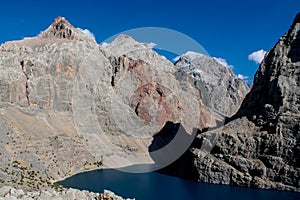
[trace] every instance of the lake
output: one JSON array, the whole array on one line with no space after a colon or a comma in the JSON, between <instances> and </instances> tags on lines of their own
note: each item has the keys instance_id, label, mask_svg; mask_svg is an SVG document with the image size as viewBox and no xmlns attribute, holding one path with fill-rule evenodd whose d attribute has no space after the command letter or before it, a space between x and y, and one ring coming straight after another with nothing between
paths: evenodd
<instances>
[{"instance_id":1,"label":"lake","mask_svg":"<svg viewBox=\"0 0 300 200\"><path fill-rule=\"evenodd\" d=\"M201 183L182 179L175 177L162 174L157 172L143 173L128 173L113 169L102 169L78 174L64 180L65 181L58 182L61 186L70 187L82 190L88 190L94 192L101 192L105 189L111 190L116 194L125 198L135 198L138 200L180 200L187 200L191 199L193 200L208 199L212 200L215 199L230 200L234 199L251 200L260 200L258 199L267 200L281 199L288 200L300 200L300 193L271 190L256 189L250 188L224 185L220 185Z\"/></svg>"}]
</instances>

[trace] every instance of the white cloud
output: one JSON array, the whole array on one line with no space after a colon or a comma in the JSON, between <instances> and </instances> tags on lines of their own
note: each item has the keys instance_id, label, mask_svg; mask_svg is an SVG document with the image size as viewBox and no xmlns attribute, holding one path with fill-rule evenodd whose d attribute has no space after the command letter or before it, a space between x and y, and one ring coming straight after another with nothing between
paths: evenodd
<instances>
[{"instance_id":1,"label":"white cloud","mask_svg":"<svg viewBox=\"0 0 300 200\"><path fill-rule=\"evenodd\" d=\"M238 73L237 78L242 80L247 81L247 79L250 77L240 74L239 75Z\"/></svg>"},{"instance_id":2,"label":"white cloud","mask_svg":"<svg viewBox=\"0 0 300 200\"><path fill-rule=\"evenodd\" d=\"M156 45L157 47L157 44L152 42L148 43L145 43L147 47L153 49Z\"/></svg>"},{"instance_id":3,"label":"white cloud","mask_svg":"<svg viewBox=\"0 0 300 200\"><path fill-rule=\"evenodd\" d=\"M253 61L258 64L260 64L264 57L267 52L264 50L262 49L251 53L248 57L249 60Z\"/></svg>"},{"instance_id":4,"label":"white cloud","mask_svg":"<svg viewBox=\"0 0 300 200\"><path fill-rule=\"evenodd\" d=\"M234 66L233 65L229 65L226 60L227 59L221 58L219 58L213 57L216 61L226 67L233 69Z\"/></svg>"},{"instance_id":5,"label":"white cloud","mask_svg":"<svg viewBox=\"0 0 300 200\"><path fill-rule=\"evenodd\" d=\"M95 40L95 35L87 29L85 29L77 28L77 29L87 36L88 37L89 37Z\"/></svg>"}]
</instances>

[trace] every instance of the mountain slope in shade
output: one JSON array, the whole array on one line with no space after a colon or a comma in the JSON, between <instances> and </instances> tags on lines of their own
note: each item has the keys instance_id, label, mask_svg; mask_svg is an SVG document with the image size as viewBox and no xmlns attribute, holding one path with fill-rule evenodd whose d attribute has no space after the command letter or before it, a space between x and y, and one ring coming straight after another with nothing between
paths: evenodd
<instances>
[{"instance_id":1,"label":"mountain slope in shade","mask_svg":"<svg viewBox=\"0 0 300 200\"><path fill-rule=\"evenodd\" d=\"M213 183L220 183L256 187L300 191L300 113L300 41L300 12L296 17L290 29L267 54L256 73L253 87L243 102L237 114L233 116L230 122L223 127L199 135L190 150L184 157L185 162L181 165L185 167L185 172L180 175L196 180Z\"/></svg>"}]
</instances>

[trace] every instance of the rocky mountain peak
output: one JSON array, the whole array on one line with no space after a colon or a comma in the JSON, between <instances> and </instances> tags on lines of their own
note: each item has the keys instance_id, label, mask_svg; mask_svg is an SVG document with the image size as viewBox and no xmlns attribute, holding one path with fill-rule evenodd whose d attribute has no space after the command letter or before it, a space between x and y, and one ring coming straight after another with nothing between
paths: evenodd
<instances>
[{"instance_id":1,"label":"rocky mountain peak","mask_svg":"<svg viewBox=\"0 0 300 200\"><path fill-rule=\"evenodd\" d=\"M258 125L264 125L271 133L281 132L279 126L281 121L293 116L299 118L300 114L300 101L299 103L300 95L300 85L299 81L300 69L300 14L298 14L288 32L280 38L276 45L268 52L265 58L262 62L255 76L253 88L249 94L248 94L235 118L246 116L252 121L253 121ZM299 132L299 128L295 131L295 132ZM295 127L300 125L296 123ZM287 123L285 120L284 127Z\"/></svg>"},{"instance_id":2,"label":"rocky mountain peak","mask_svg":"<svg viewBox=\"0 0 300 200\"><path fill-rule=\"evenodd\" d=\"M182 55L175 64L180 70L186 73L196 80L196 85L201 92L207 96L206 98L207 106L214 110L218 114L219 114L223 117L229 117L233 115L237 111L249 89L246 83L242 80L238 79L236 75L233 72L231 68L225 66L217 61L216 59L206 55L190 51L189 51Z\"/></svg>"},{"instance_id":3,"label":"rocky mountain peak","mask_svg":"<svg viewBox=\"0 0 300 200\"><path fill-rule=\"evenodd\" d=\"M122 44L127 43L131 44L135 44L139 43L130 36L125 34L121 34L115 38L112 43L112 44L116 45L120 45L122 42Z\"/></svg>"},{"instance_id":4,"label":"rocky mountain peak","mask_svg":"<svg viewBox=\"0 0 300 200\"><path fill-rule=\"evenodd\" d=\"M70 23L69 21L64 18L66 17L59 16L55 18L52 24L52 26L57 26L55 25L63 24L70 27L70 26L74 28Z\"/></svg>"},{"instance_id":5,"label":"rocky mountain peak","mask_svg":"<svg viewBox=\"0 0 300 200\"><path fill-rule=\"evenodd\" d=\"M117 36L111 43L103 45L104 50L105 48L106 53L112 53L112 54L120 56L129 52L131 52L137 50L137 49L141 50L145 50L147 48L143 44L138 42L131 37L131 36L123 34L121 34Z\"/></svg>"},{"instance_id":6,"label":"rocky mountain peak","mask_svg":"<svg viewBox=\"0 0 300 200\"><path fill-rule=\"evenodd\" d=\"M41 38L47 38L51 37L64 38L72 40L74 39L74 35L75 27L73 27L64 17L58 16L60 17L55 18L52 24L43 32L40 35Z\"/></svg>"},{"instance_id":7,"label":"rocky mountain peak","mask_svg":"<svg viewBox=\"0 0 300 200\"><path fill-rule=\"evenodd\" d=\"M91 37L90 37L86 35L78 29L73 26L66 18L59 16L56 18L55 18L51 25L37 37L42 38L55 38L71 40L91 40Z\"/></svg>"},{"instance_id":8,"label":"rocky mountain peak","mask_svg":"<svg viewBox=\"0 0 300 200\"><path fill-rule=\"evenodd\" d=\"M115 38L111 43L107 44L106 43L102 44L102 48L104 53L107 57L121 57L124 55L134 60L142 60L148 63L152 63L155 62L157 67L163 70L168 71L170 72L175 70L175 69L172 63L164 57L160 55L151 49L151 47L150 49L146 43L142 43L137 41L130 36L125 34L121 34Z\"/></svg>"},{"instance_id":9,"label":"rocky mountain peak","mask_svg":"<svg viewBox=\"0 0 300 200\"><path fill-rule=\"evenodd\" d=\"M204 57L205 55L203 54L191 51L188 51L179 58L183 59L185 58L191 61L194 60Z\"/></svg>"}]
</instances>

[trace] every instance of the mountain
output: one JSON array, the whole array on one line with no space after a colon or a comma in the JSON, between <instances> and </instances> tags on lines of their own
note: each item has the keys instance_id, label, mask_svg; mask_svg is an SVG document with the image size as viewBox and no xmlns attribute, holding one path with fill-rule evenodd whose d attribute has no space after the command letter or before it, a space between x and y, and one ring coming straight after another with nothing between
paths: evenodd
<instances>
[{"instance_id":1,"label":"mountain","mask_svg":"<svg viewBox=\"0 0 300 200\"><path fill-rule=\"evenodd\" d=\"M216 125L216 120L214 115L203 103L201 94L190 77L183 75L177 75L178 69L170 62L143 44L126 35L120 35L110 44L103 46L98 45L93 38L89 37L73 26L64 17L57 17L48 28L36 37L3 43L0 47L0 129L1 133L0 154L1 159L0 168L0 185L10 185L27 189L42 188L50 186L56 181L83 171L104 167L116 168L137 165L132 169L126 169L138 171L151 170L165 166L177 159L189 146L192 142L198 129L202 129ZM152 137L163 130L173 130L174 134L165 136ZM143 164L151 165L149 169L138 168Z\"/></svg>"},{"instance_id":2,"label":"mountain","mask_svg":"<svg viewBox=\"0 0 300 200\"><path fill-rule=\"evenodd\" d=\"M300 172L300 131L299 127L300 121L300 105L299 101L300 81L300 71L300 12L296 17L290 29L267 54L261 64L255 76L254 85L249 93L243 101L241 106L238 111L229 121L226 125L220 128L198 135L192 146L185 155L184 162L181 167L185 167L185 171L181 175L195 180L213 183L229 184L265 188L282 189L287 190L300 191L300 184L299 180Z\"/></svg>"},{"instance_id":3,"label":"mountain","mask_svg":"<svg viewBox=\"0 0 300 200\"><path fill-rule=\"evenodd\" d=\"M248 85L244 81L240 79L233 73L232 69L221 64L214 58L198 53L190 51L180 56L178 60L175 64L182 71L183 71L192 77L197 81L196 86L205 96L206 105L211 108L214 112L222 117L230 117L236 113L242 102L249 90Z\"/></svg>"},{"instance_id":4,"label":"mountain","mask_svg":"<svg viewBox=\"0 0 300 200\"><path fill-rule=\"evenodd\" d=\"M41 188L51 186L56 181L80 171L97 168L97 163L101 158L96 158L85 148L86 142L82 135L77 134L72 109L74 80L79 69L86 62L86 58L95 63L105 63L109 66L109 61L104 57L95 41L88 37L72 26L65 18L57 17L49 28L36 37L17 41L6 42L0 46L0 125L1 137L0 152L1 162L0 178L2 186L8 184L28 189ZM96 73L101 74L100 68Z\"/></svg>"},{"instance_id":5,"label":"mountain","mask_svg":"<svg viewBox=\"0 0 300 200\"><path fill-rule=\"evenodd\" d=\"M247 85L233 74L232 70L218 63L215 59L193 52L189 52L181 56L176 66L143 43L139 43L129 36L120 34L111 44L98 45L94 39L77 29L62 17L57 17L48 28L36 37L7 42L0 46L0 159L0 186L8 185L27 190L56 187L55 182L80 172L100 168L119 168L127 172L146 172L162 168L177 160L180 156L184 155L179 161L183 161L175 171L177 175L200 181L299 191L299 92L299 40L299 17L298 15L291 29L268 54L256 75L254 84L250 92L242 102L248 90ZM227 124L219 128L225 117L229 119Z\"/></svg>"}]
</instances>

